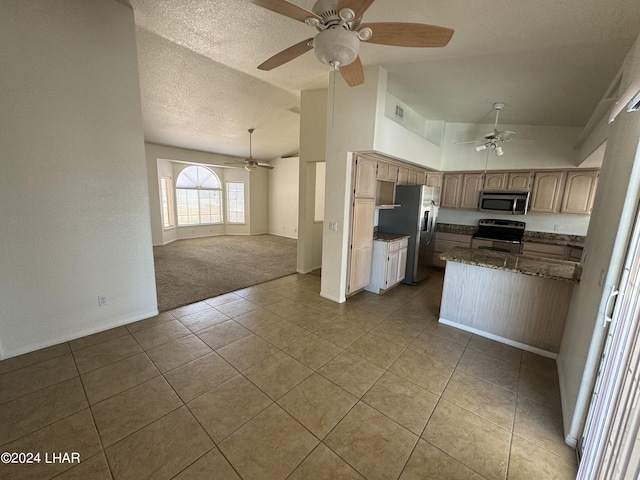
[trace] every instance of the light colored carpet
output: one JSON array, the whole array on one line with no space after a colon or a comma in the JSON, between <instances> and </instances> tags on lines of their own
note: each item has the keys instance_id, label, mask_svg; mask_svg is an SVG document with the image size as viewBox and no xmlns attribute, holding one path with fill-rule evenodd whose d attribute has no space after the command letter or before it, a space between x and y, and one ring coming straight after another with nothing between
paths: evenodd
<instances>
[{"instance_id":1,"label":"light colored carpet","mask_svg":"<svg viewBox=\"0 0 640 480\"><path fill-rule=\"evenodd\" d=\"M254 236L219 236L175 241L167 245L154 247L154 254L158 305L160 312L165 311L239 289L291 274L296 273L296 240L272 235L258 235Z\"/></svg>"}]
</instances>

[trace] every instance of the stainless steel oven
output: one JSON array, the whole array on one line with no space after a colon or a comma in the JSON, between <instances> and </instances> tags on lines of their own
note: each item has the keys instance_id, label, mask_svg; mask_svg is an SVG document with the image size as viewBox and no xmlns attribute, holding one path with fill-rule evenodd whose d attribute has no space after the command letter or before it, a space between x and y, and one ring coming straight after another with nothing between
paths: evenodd
<instances>
[{"instance_id":1,"label":"stainless steel oven","mask_svg":"<svg viewBox=\"0 0 640 480\"><path fill-rule=\"evenodd\" d=\"M520 254L522 249L522 241L525 229L525 223L510 220L488 219L479 220L477 232L473 234L472 239L471 248L484 249Z\"/></svg>"}]
</instances>

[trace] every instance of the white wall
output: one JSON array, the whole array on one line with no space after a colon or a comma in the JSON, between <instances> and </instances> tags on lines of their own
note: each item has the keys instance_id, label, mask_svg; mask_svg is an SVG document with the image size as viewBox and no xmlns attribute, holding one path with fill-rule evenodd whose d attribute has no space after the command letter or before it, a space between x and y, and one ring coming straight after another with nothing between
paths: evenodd
<instances>
[{"instance_id":1,"label":"white wall","mask_svg":"<svg viewBox=\"0 0 640 480\"><path fill-rule=\"evenodd\" d=\"M297 239L298 235L299 178L299 157L273 159L270 163L274 168L268 172L268 213L268 233L275 235Z\"/></svg>"},{"instance_id":2,"label":"white wall","mask_svg":"<svg viewBox=\"0 0 640 480\"><path fill-rule=\"evenodd\" d=\"M3 2L0 18L0 38L4 66L0 81L0 139L3 173L0 177L0 217L3 223L0 233L0 358L6 358L157 314L157 309L144 150L133 10L117 2L106 0L65 1L35 0L27 2ZM99 308L97 296L106 296L108 304Z\"/></svg>"},{"instance_id":3,"label":"white wall","mask_svg":"<svg viewBox=\"0 0 640 480\"><path fill-rule=\"evenodd\" d=\"M629 113L623 112L609 127L606 149L586 242L586 253L581 280L574 290L559 354L557 360L562 398L563 418L567 443L573 445L580 436L600 356L605 330L601 327L606 299L612 287L617 284L626 252L626 245L640 196L640 157L637 156L640 136L640 113ZM623 66L623 88L640 76L640 37L638 37Z\"/></svg>"},{"instance_id":4,"label":"white wall","mask_svg":"<svg viewBox=\"0 0 640 480\"><path fill-rule=\"evenodd\" d=\"M249 233L252 235L264 234L268 233L268 169L259 168L250 173L249 202Z\"/></svg>"}]
</instances>

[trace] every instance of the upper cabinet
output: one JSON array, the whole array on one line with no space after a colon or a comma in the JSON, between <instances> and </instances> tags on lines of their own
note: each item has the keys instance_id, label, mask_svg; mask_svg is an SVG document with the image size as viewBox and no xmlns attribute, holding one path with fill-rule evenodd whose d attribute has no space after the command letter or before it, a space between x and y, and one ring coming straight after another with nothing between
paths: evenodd
<instances>
[{"instance_id":1,"label":"upper cabinet","mask_svg":"<svg viewBox=\"0 0 640 480\"><path fill-rule=\"evenodd\" d=\"M523 172L508 172L507 177L506 190L513 191L530 191L531 186L533 177L533 172L529 171Z\"/></svg>"},{"instance_id":2,"label":"upper cabinet","mask_svg":"<svg viewBox=\"0 0 640 480\"><path fill-rule=\"evenodd\" d=\"M482 189L483 181L483 173L467 173L463 174L461 195L459 204L459 208L464 209L477 209L479 205L479 196Z\"/></svg>"},{"instance_id":3,"label":"upper cabinet","mask_svg":"<svg viewBox=\"0 0 640 480\"><path fill-rule=\"evenodd\" d=\"M437 187L442 188L443 179L443 175L442 173L432 172L427 172L426 175L425 181L425 185L432 187Z\"/></svg>"},{"instance_id":4,"label":"upper cabinet","mask_svg":"<svg viewBox=\"0 0 640 480\"><path fill-rule=\"evenodd\" d=\"M507 182L508 172L487 172L485 175L484 185L483 190L488 191L500 191L505 189Z\"/></svg>"},{"instance_id":5,"label":"upper cabinet","mask_svg":"<svg viewBox=\"0 0 640 480\"><path fill-rule=\"evenodd\" d=\"M599 173L596 169L589 171L571 171L567 172L562 202L560 210L561 213L576 214L591 214L596 190Z\"/></svg>"},{"instance_id":6,"label":"upper cabinet","mask_svg":"<svg viewBox=\"0 0 640 480\"><path fill-rule=\"evenodd\" d=\"M535 173L529 211L541 213L558 213L560 208L560 202L565 180L565 171L540 171Z\"/></svg>"},{"instance_id":7,"label":"upper cabinet","mask_svg":"<svg viewBox=\"0 0 640 480\"><path fill-rule=\"evenodd\" d=\"M354 191L354 196L361 198L375 198L376 188L376 174L378 162L374 159L369 158L362 156L358 156L356 160Z\"/></svg>"},{"instance_id":8,"label":"upper cabinet","mask_svg":"<svg viewBox=\"0 0 640 480\"><path fill-rule=\"evenodd\" d=\"M461 189L462 187L462 174L445 174L443 178L443 185L441 195L440 206L444 208L458 208Z\"/></svg>"},{"instance_id":9,"label":"upper cabinet","mask_svg":"<svg viewBox=\"0 0 640 480\"><path fill-rule=\"evenodd\" d=\"M400 166L398 169L398 173L397 184L400 185L408 185L409 172L409 168L407 167Z\"/></svg>"}]
</instances>

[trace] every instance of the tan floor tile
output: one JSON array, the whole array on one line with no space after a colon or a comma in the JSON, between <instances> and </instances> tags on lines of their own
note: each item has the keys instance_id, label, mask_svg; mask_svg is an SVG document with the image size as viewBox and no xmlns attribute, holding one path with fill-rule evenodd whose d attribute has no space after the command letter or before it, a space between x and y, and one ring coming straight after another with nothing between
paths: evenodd
<instances>
[{"instance_id":1,"label":"tan floor tile","mask_svg":"<svg viewBox=\"0 0 640 480\"><path fill-rule=\"evenodd\" d=\"M261 307L267 306L277 302L287 297L285 297L273 291L269 288L263 288L265 289L252 291L248 295L244 296L245 299Z\"/></svg>"},{"instance_id":2,"label":"tan floor tile","mask_svg":"<svg viewBox=\"0 0 640 480\"><path fill-rule=\"evenodd\" d=\"M522 350L512 346L502 343L483 337L477 335L473 335L468 343L468 347L478 351L486 355L491 356L518 365L520 365L522 354Z\"/></svg>"},{"instance_id":3,"label":"tan floor tile","mask_svg":"<svg viewBox=\"0 0 640 480\"><path fill-rule=\"evenodd\" d=\"M186 407L181 407L111 446L106 448L105 452L115 480L126 479L137 480L143 478L170 478L180 472L208 451L214 447L213 443Z\"/></svg>"},{"instance_id":4,"label":"tan floor tile","mask_svg":"<svg viewBox=\"0 0 640 480\"><path fill-rule=\"evenodd\" d=\"M15 480L49 479L79 464L77 463L46 463L44 456L45 452L77 452L80 456L80 463L84 459L88 459L101 451L101 444L89 409L85 409L68 417L3 446L3 451L14 452L41 452L41 462L30 464L0 464L0 478Z\"/></svg>"},{"instance_id":5,"label":"tan floor tile","mask_svg":"<svg viewBox=\"0 0 640 480\"><path fill-rule=\"evenodd\" d=\"M193 414L215 442L219 443L274 402L270 398L241 375L237 376L216 387L187 404Z\"/></svg>"},{"instance_id":6,"label":"tan floor tile","mask_svg":"<svg viewBox=\"0 0 640 480\"><path fill-rule=\"evenodd\" d=\"M400 377L387 371L363 397L362 401L379 411L415 434L420 435L424 428L439 399L437 396Z\"/></svg>"},{"instance_id":7,"label":"tan floor tile","mask_svg":"<svg viewBox=\"0 0 640 480\"><path fill-rule=\"evenodd\" d=\"M371 330L371 332L388 340L403 346L406 347L412 343L420 333L420 331L410 326L396 323L387 319Z\"/></svg>"},{"instance_id":8,"label":"tan floor tile","mask_svg":"<svg viewBox=\"0 0 640 480\"><path fill-rule=\"evenodd\" d=\"M230 318L214 308L209 308L180 318L179 321L190 330L193 332L198 332L205 329L226 321Z\"/></svg>"},{"instance_id":9,"label":"tan floor tile","mask_svg":"<svg viewBox=\"0 0 640 480\"><path fill-rule=\"evenodd\" d=\"M66 342L61 344L56 345L25 354L0 361L0 375L15 370L36 364L37 363L70 353L70 349L69 344Z\"/></svg>"},{"instance_id":10,"label":"tan floor tile","mask_svg":"<svg viewBox=\"0 0 640 480\"><path fill-rule=\"evenodd\" d=\"M258 331L257 334L279 348L284 348L310 333L310 332L284 319L283 321L264 328Z\"/></svg>"},{"instance_id":11,"label":"tan floor tile","mask_svg":"<svg viewBox=\"0 0 640 480\"><path fill-rule=\"evenodd\" d=\"M106 447L115 443L130 434L149 424L184 404L179 398L163 377L159 376L92 406L93 415L104 446Z\"/></svg>"},{"instance_id":12,"label":"tan floor tile","mask_svg":"<svg viewBox=\"0 0 640 480\"><path fill-rule=\"evenodd\" d=\"M368 311L361 306L338 317L338 320L365 331L368 331L383 322L388 315L379 311Z\"/></svg>"},{"instance_id":13,"label":"tan floor tile","mask_svg":"<svg viewBox=\"0 0 640 480\"><path fill-rule=\"evenodd\" d=\"M361 402L359 402L325 439L324 443L369 480L378 480L397 479L401 472L417 441L418 437L394 422L374 409Z\"/></svg>"},{"instance_id":14,"label":"tan floor tile","mask_svg":"<svg viewBox=\"0 0 640 480\"><path fill-rule=\"evenodd\" d=\"M359 398L363 396L369 389L383 374L384 370L376 365L354 354L345 351L334 358L318 370L321 375Z\"/></svg>"},{"instance_id":15,"label":"tan floor tile","mask_svg":"<svg viewBox=\"0 0 640 480\"><path fill-rule=\"evenodd\" d=\"M126 335L108 341L84 348L81 350L74 352L74 356L79 372L82 374L96 369L142 352L142 350L134 338L126 332Z\"/></svg>"},{"instance_id":16,"label":"tan floor tile","mask_svg":"<svg viewBox=\"0 0 640 480\"><path fill-rule=\"evenodd\" d=\"M441 400L432 415L422 435L423 439L440 449L490 480L503 480L506 476L511 438L511 432L492 423L445 400Z\"/></svg>"},{"instance_id":17,"label":"tan floor tile","mask_svg":"<svg viewBox=\"0 0 640 480\"><path fill-rule=\"evenodd\" d=\"M366 333L366 331L340 321L336 320L317 330L314 333L339 346L345 348L349 346Z\"/></svg>"},{"instance_id":18,"label":"tan floor tile","mask_svg":"<svg viewBox=\"0 0 640 480\"><path fill-rule=\"evenodd\" d=\"M208 328L197 333L198 337L208 345L215 350L225 346L253 333L232 320L230 320L209 328Z\"/></svg>"},{"instance_id":19,"label":"tan floor tile","mask_svg":"<svg viewBox=\"0 0 640 480\"><path fill-rule=\"evenodd\" d=\"M19 369L8 372L0 375L0 404L16 399L22 396L56 384L72 378L78 376L78 372L75 363L71 354L65 354Z\"/></svg>"},{"instance_id":20,"label":"tan floor tile","mask_svg":"<svg viewBox=\"0 0 640 480\"><path fill-rule=\"evenodd\" d=\"M175 320L141 330L132 334L140 345L144 350L149 350L160 345L164 344L190 334L193 333L177 320Z\"/></svg>"},{"instance_id":21,"label":"tan floor tile","mask_svg":"<svg viewBox=\"0 0 640 480\"><path fill-rule=\"evenodd\" d=\"M558 379L557 365L554 359L543 357L527 351L522 351L522 365L533 369L537 372Z\"/></svg>"},{"instance_id":22,"label":"tan floor tile","mask_svg":"<svg viewBox=\"0 0 640 480\"><path fill-rule=\"evenodd\" d=\"M212 352L211 348L204 343L196 335L191 334L186 336L154 348L147 351L147 354L161 372L166 372L198 358Z\"/></svg>"},{"instance_id":23,"label":"tan floor tile","mask_svg":"<svg viewBox=\"0 0 640 480\"><path fill-rule=\"evenodd\" d=\"M247 313L251 311L256 310L261 307L245 299L239 299L221 305L217 305L215 308L227 316L233 318Z\"/></svg>"},{"instance_id":24,"label":"tan floor tile","mask_svg":"<svg viewBox=\"0 0 640 480\"><path fill-rule=\"evenodd\" d=\"M219 349L216 352L234 367L240 371L243 371L257 364L263 360L278 352L278 348L254 333Z\"/></svg>"},{"instance_id":25,"label":"tan floor tile","mask_svg":"<svg viewBox=\"0 0 640 480\"><path fill-rule=\"evenodd\" d=\"M505 429L512 430L516 405L516 394L503 388L461 371L456 370L451 378L442 396L446 400L474 413L485 419L497 424Z\"/></svg>"},{"instance_id":26,"label":"tan floor tile","mask_svg":"<svg viewBox=\"0 0 640 480\"><path fill-rule=\"evenodd\" d=\"M349 465L323 444L321 443L316 448L293 473L287 480L366 480Z\"/></svg>"},{"instance_id":27,"label":"tan floor tile","mask_svg":"<svg viewBox=\"0 0 640 480\"><path fill-rule=\"evenodd\" d=\"M575 462L575 453L564 441L563 428L561 412L557 410L543 405L523 397L519 396L517 401L515 421L513 433L519 436L570 462Z\"/></svg>"},{"instance_id":28,"label":"tan floor tile","mask_svg":"<svg viewBox=\"0 0 640 480\"><path fill-rule=\"evenodd\" d=\"M347 351L354 353L379 366L386 369L396 360L406 348L396 344L374 334L367 333L360 338L347 348Z\"/></svg>"},{"instance_id":29,"label":"tan floor tile","mask_svg":"<svg viewBox=\"0 0 640 480\"><path fill-rule=\"evenodd\" d=\"M385 320L394 324L400 325L411 328L418 331L418 333L423 331L425 328L433 323L435 316L433 313L426 311L413 311L409 307L405 308L401 308L387 317Z\"/></svg>"},{"instance_id":30,"label":"tan floor tile","mask_svg":"<svg viewBox=\"0 0 640 480\"><path fill-rule=\"evenodd\" d=\"M438 395L442 393L453 371L453 367L444 364L432 358L418 353L411 350L406 350L394 363L389 369L389 371L398 375L409 381Z\"/></svg>"},{"instance_id":31,"label":"tan floor tile","mask_svg":"<svg viewBox=\"0 0 640 480\"><path fill-rule=\"evenodd\" d=\"M284 299L269 305L264 306L265 309L281 316L285 318L292 315L301 310L305 310L307 307L299 303L287 298Z\"/></svg>"},{"instance_id":32,"label":"tan floor tile","mask_svg":"<svg viewBox=\"0 0 640 480\"><path fill-rule=\"evenodd\" d=\"M550 479L559 480L575 480L577 473L577 465L567 461L522 438L517 435L514 435L511 448L511 453L509 465L508 480Z\"/></svg>"},{"instance_id":33,"label":"tan floor tile","mask_svg":"<svg viewBox=\"0 0 640 480\"><path fill-rule=\"evenodd\" d=\"M217 306L232 302L233 301L242 299L242 297L235 292L232 292L220 295L204 300L204 302L213 307L217 307Z\"/></svg>"},{"instance_id":34,"label":"tan floor tile","mask_svg":"<svg viewBox=\"0 0 640 480\"><path fill-rule=\"evenodd\" d=\"M310 334L302 338L296 342L282 350L302 363L315 370L316 370L343 351L343 348L336 345L314 334Z\"/></svg>"},{"instance_id":35,"label":"tan floor tile","mask_svg":"<svg viewBox=\"0 0 640 480\"><path fill-rule=\"evenodd\" d=\"M202 480L206 479L241 480L233 468L216 447L180 473L174 480Z\"/></svg>"},{"instance_id":36,"label":"tan floor tile","mask_svg":"<svg viewBox=\"0 0 640 480\"><path fill-rule=\"evenodd\" d=\"M128 334L129 332L125 326L121 326L103 331L76 339L69 342L69 345L72 351L76 352L84 348L102 343Z\"/></svg>"},{"instance_id":37,"label":"tan floor tile","mask_svg":"<svg viewBox=\"0 0 640 480\"><path fill-rule=\"evenodd\" d=\"M471 338L472 334L462 330L446 325L434 321L426 327L425 331L434 336L456 343L466 346Z\"/></svg>"},{"instance_id":38,"label":"tan floor tile","mask_svg":"<svg viewBox=\"0 0 640 480\"><path fill-rule=\"evenodd\" d=\"M225 456L245 480L278 480L286 478L305 458L318 445L318 440L280 408L274 404L229 437L218 446Z\"/></svg>"},{"instance_id":39,"label":"tan floor tile","mask_svg":"<svg viewBox=\"0 0 640 480\"><path fill-rule=\"evenodd\" d=\"M56 480L84 480L88 479L95 480L112 480L111 473L105 456L103 452L101 452L87 459L82 458L80 463L56 477Z\"/></svg>"},{"instance_id":40,"label":"tan floor tile","mask_svg":"<svg viewBox=\"0 0 640 480\"><path fill-rule=\"evenodd\" d=\"M138 331L165 323L175 320L174 316L167 312L163 312L153 317L152 317L132 323L128 324L125 326L130 333L133 333Z\"/></svg>"},{"instance_id":41,"label":"tan floor tile","mask_svg":"<svg viewBox=\"0 0 640 480\"><path fill-rule=\"evenodd\" d=\"M211 353L186 364L171 371L164 375L167 380L185 403L190 401L238 374L238 371L234 368L216 353Z\"/></svg>"},{"instance_id":42,"label":"tan floor tile","mask_svg":"<svg viewBox=\"0 0 640 480\"><path fill-rule=\"evenodd\" d=\"M517 391L519 372L519 366L481 353L473 349L466 349L459 363L457 368L480 378L512 391Z\"/></svg>"},{"instance_id":43,"label":"tan floor tile","mask_svg":"<svg viewBox=\"0 0 640 480\"><path fill-rule=\"evenodd\" d=\"M422 439L420 439L407 464L399 480L484 480L484 478L466 466Z\"/></svg>"},{"instance_id":44,"label":"tan floor tile","mask_svg":"<svg viewBox=\"0 0 640 480\"><path fill-rule=\"evenodd\" d=\"M270 311L261 308L239 316L234 318L234 321L255 333L256 332L262 329L283 321L284 318Z\"/></svg>"},{"instance_id":45,"label":"tan floor tile","mask_svg":"<svg viewBox=\"0 0 640 480\"><path fill-rule=\"evenodd\" d=\"M558 382L556 378L548 376L529 367L521 366L518 388L518 395L523 396L542 404L560 410L561 406L560 391Z\"/></svg>"},{"instance_id":46,"label":"tan floor tile","mask_svg":"<svg viewBox=\"0 0 640 480\"><path fill-rule=\"evenodd\" d=\"M289 298L307 307L312 307L319 304L323 302L324 299L319 295L319 289L317 290L315 288L302 291L291 296Z\"/></svg>"},{"instance_id":47,"label":"tan floor tile","mask_svg":"<svg viewBox=\"0 0 640 480\"><path fill-rule=\"evenodd\" d=\"M179 319L186 316L209 309L212 306L203 301L199 301L201 302L197 302L170 310L167 312L176 318Z\"/></svg>"},{"instance_id":48,"label":"tan floor tile","mask_svg":"<svg viewBox=\"0 0 640 480\"><path fill-rule=\"evenodd\" d=\"M279 352L245 371L244 375L257 386L274 400L278 399L307 377L313 373L313 371L296 360L282 352Z\"/></svg>"},{"instance_id":49,"label":"tan floor tile","mask_svg":"<svg viewBox=\"0 0 640 480\"><path fill-rule=\"evenodd\" d=\"M92 371L82 375L82 380L89 403L92 405L146 381L160 374L149 358L143 353L142 353Z\"/></svg>"},{"instance_id":50,"label":"tan floor tile","mask_svg":"<svg viewBox=\"0 0 640 480\"><path fill-rule=\"evenodd\" d=\"M422 332L409 347L413 351L432 357L440 362L450 366L455 367L458 363L463 354L465 347L462 345L448 341L425 332Z\"/></svg>"},{"instance_id":51,"label":"tan floor tile","mask_svg":"<svg viewBox=\"0 0 640 480\"><path fill-rule=\"evenodd\" d=\"M320 439L324 438L329 432L347 413L357 402L357 398L318 374L313 374L281 398L278 402L280 406Z\"/></svg>"},{"instance_id":52,"label":"tan floor tile","mask_svg":"<svg viewBox=\"0 0 640 480\"><path fill-rule=\"evenodd\" d=\"M78 376L69 380L27 395L6 403L0 406L0 445L8 443L22 436L33 432L88 407L82 384Z\"/></svg>"},{"instance_id":53,"label":"tan floor tile","mask_svg":"<svg viewBox=\"0 0 640 480\"><path fill-rule=\"evenodd\" d=\"M312 307L311 308L329 316L334 318L347 312L356 307L357 305L353 304L350 297L347 302L343 303L338 303L325 299L324 301L317 304Z\"/></svg>"},{"instance_id":54,"label":"tan floor tile","mask_svg":"<svg viewBox=\"0 0 640 480\"><path fill-rule=\"evenodd\" d=\"M287 320L292 323L297 325L311 332L315 331L333 321L336 317L311 308L306 308L303 310L299 310L288 316Z\"/></svg>"}]
</instances>

